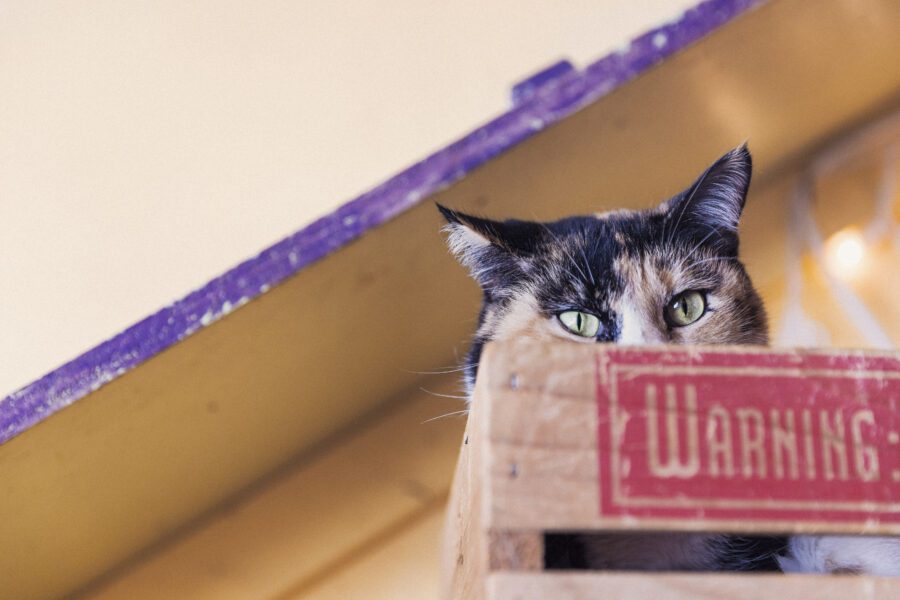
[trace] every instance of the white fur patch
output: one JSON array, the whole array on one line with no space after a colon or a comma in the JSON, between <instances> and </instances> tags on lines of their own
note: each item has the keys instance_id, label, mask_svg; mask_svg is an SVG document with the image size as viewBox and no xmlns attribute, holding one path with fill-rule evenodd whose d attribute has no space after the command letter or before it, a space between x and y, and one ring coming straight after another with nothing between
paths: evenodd
<instances>
[{"instance_id":1,"label":"white fur patch","mask_svg":"<svg viewBox=\"0 0 900 600\"><path fill-rule=\"evenodd\" d=\"M645 325L639 312L632 306L626 302L622 302L619 311L621 318L621 329L619 338L617 342L624 345L639 345L646 344L650 342L645 332Z\"/></svg>"},{"instance_id":2,"label":"white fur patch","mask_svg":"<svg viewBox=\"0 0 900 600\"><path fill-rule=\"evenodd\" d=\"M460 259L464 259L467 255L473 251L483 249L490 245L490 241L485 237L474 230L461 224L454 223L445 226L444 230L448 232L448 244L452 253Z\"/></svg>"},{"instance_id":3,"label":"white fur patch","mask_svg":"<svg viewBox=\"0 0 900 600\"><path fill-rule=\"evenodd\" d=\"M491 265L489 261L482 260L483 255L490 251L491 243L489 239L467 226L457 223L452 223L444 226L444 231L448 233L448 245L451 252L461 264L468 268L471 275L478 282L483 283L490 271Z\"/></svg>"},{"instance_id":4,"label":"white fur patch","mask_svg":"<svg viewBox=\"0 0 900 600\"><path fill-rule=\"evenodd\" d=\"M778 558L779 564L783 571L790 573L855 573L882 576L900 576L900 538L884 537L818 536L795 536L789 539L787 556Z\"/></svg>"},{"instance_id":5,"label":"white fur patch","mask_svg":"<svg viewBox=\"0 0 900 600\"><path fill-rule=\"evenodd\" d=\"M496 324L493 333L493 339L500 340L516 339L523 336L535 339L545 338L535 326L543 320L540 315L536 298L528 292L522 292L512 300L507 310Z\"/></svg>"}]
</instances>

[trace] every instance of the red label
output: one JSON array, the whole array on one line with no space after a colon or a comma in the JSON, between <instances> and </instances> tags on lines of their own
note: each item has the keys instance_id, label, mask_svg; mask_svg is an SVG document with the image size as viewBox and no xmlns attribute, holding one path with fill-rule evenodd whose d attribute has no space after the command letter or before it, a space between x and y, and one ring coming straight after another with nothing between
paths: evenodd
<instances>
[{"instance_id":1,"label":"red label","mask_svg":"<svg viewBox=\"0 0 900 600\"><path fill-rule=\"evenodd\" d=\"M597 367L597 397L599 416L600 511L602 516L675 517L733 520L842 522L846 523L900 523L900 421L896 409L900 398L900 360L896 355L710 351L630 351L610 349L599 355Z\"/></svg>"}]
</instances>

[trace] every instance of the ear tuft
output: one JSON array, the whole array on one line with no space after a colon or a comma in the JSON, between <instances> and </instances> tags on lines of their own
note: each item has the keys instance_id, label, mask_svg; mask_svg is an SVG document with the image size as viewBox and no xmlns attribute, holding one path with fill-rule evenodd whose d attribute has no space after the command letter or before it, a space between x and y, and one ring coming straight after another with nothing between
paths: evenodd
<instances>
[{"instance_id":1,"label":"ear tuft","mask_svg":"<svg viewBox=\"0 0 900 600\"><path fill-rule=\"evenodd\" d=\"M475 279L486 289L492 289L509 283L507 275L514 274L520 270L540 242L543 232L541 225L534 222L510 220L501 222L468 215L445 207L438 204L437 207L449 224L443 229L448 233L448 244L451 251L463 265L469 269Z\"/></svg>"},{"instance_id":2,"label":"ear tuft","mask_svg":"<svg viewBox=\"0 0 900 600\"><path fill-rule=\"evenodd\" d=\"M447 221L444 231L448 234L448 245L451 251L464 266L474 269L479 254L491 245L491 241L481 230L486 228L486 221L453 210L436 203L438 209Z\"/></svg>"}]
</instances>

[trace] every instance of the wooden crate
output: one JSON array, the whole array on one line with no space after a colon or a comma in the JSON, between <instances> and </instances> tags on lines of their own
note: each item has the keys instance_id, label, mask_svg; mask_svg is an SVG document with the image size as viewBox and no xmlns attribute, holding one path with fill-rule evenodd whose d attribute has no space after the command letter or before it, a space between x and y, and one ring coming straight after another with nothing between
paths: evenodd
<instances>
[{"instance_id":1,"label":"wooden crate","mask_svg":"<svg viewBox=\"0 0 900 600\"><path fill-rule=\"evenodd\" d=\"M886 353L665 348L658 350L572 344L517 344L491 347L482 360L471 413L456 472L446 526L444 554L444 597L453 599L640 598L663 592L665 598L725 597L754 599L773 592L793 599L814 591L817 598L884 598L900 596L900 579L845 575L831 576L766 574L549 571L544 569L543 553L545 532L660 531L713 531L763 533L833 533L900 534L900 458L896 450L900 420L895 407L900 397L900 355ZM704 425L732 420L729 435L704 436Z\"/></svg>"}]
</instances>

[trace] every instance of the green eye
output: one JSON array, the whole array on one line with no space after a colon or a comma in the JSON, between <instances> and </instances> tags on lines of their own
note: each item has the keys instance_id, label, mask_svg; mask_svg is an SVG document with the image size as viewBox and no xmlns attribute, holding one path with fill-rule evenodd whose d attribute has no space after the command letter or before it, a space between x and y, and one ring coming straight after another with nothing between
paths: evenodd
<instances>
[{"instance_id":1,"label":"green eye","mask_svg":"<svg viewBox=\"0 0 900 600\"><path fill-rule=\"evenodd\" d=\"M673 297L665 307L664 312L665 319L670 326L675 327L682 327L694 323L705 314L707 306L706 301L705 294L695 290L689 290L680 293Z\"/></svg>"},{"instance_id":2,"label":"green eye","mask_svg":"<svg viewBox=\"0 0 900 600\"><path fill-rule=\"evenodd\" d=\"M587 338L595 337L599 331L600 323L598 318L591 314L579 311L567 311L557 315L563 326L572 333Z\"/></svg>"}]
</instances>

